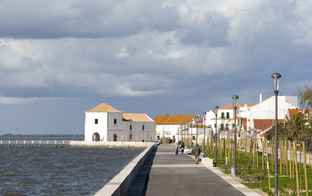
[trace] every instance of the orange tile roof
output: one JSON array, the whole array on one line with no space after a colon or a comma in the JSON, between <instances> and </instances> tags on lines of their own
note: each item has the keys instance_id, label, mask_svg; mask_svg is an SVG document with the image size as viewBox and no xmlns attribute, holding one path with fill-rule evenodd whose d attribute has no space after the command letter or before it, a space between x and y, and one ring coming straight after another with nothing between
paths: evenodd
<instances>
[{"instance_id":1,"label":"orange tile roof","mask_svg":"<svg viewBox=\"0 0 312 196\"><path fill-rule=\"evenodd\" d=\"M158 125L178 125L187 123L187 122L192 120L197 115L160 115L162 116L157 116L155 120L157 126Z\"/></svg>"},{"instance_id":2,"label":"orange tile roof","mask_svg":"<svg viewBox=\"0 0 312 196\"><path fill-rule=\"evenodd\" d=\"M264 130L268 129L269 128L275 124L275 119L254 119L254 125L255 129ZM284 120L282 119L278 119L278 124L283 123L284 123Z\"/></svg>"},{"instance_id":3,"label":"orange tile roof","mask_svg":"<svg viewBox=\"0 0 312 196\"><path fill-rule=\"evenodd\" d=\"M241 118L241 121L245 131L246 129L247 131L247 118Z\"/></svg>"},{"instance_id":4,"label":"orange tile roof","mask_svg":"<svg viewBox=\"0 0 312 196\"><path fill-rule=\"evenodd\" d=\"M114 108L106 103L103 103L99 105L92 109L88 111L85 112L103 112L118 113L122 113L122 112Z\"/></svg>"},{"instance_id":5,"label":"orange tile roof","mask_svg":"<svg viewBox=\"0 0 312 196\"><path fill-rule=\"evenodd\" d=\"M232 104L219 108L219 110L222 110L225 109L223 110L228 109L234 109L233 104ZM240 104L239 103L238 108L243 107L245 107L245 104ZM251 107L255 105L252 104L247 104L247 107Z\"/></svg>"},{"instance_id":6,"label":"orange tile roof","mask_svg":"<svg viewBox=\"0 0 312 196\"><path fill-rule=\"evenodd\" d=\"M153 122L153 119L149 117L146 113L123 113L123 118L126 120L131 121L129 120L136 122Z\"/></svg>"}]
</instances>

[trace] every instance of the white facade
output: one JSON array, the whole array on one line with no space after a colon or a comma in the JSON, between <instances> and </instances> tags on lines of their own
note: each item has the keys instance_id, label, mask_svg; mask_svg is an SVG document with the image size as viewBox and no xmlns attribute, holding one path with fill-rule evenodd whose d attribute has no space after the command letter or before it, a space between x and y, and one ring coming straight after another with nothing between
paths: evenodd
<instances>
[{"instance_id":1,"label":"white facade","mask_svg":"<svg viewBox=\"0 0 312 196\"><path fill-rule=\"evenodd\" d=\"M161 139L163 137L173 139L178 139L179 141L179 136L177 136L181 133L179 133L180 127L180 125L157 125L156 128L156 133L157 139Z\"/></svg>"},{"instance_id":2,"label":"white facade","mask_svg":"<svg viewBox=\"0 0 312 196\"><path fill-rule=\"evenodd\" d=\"M263 101L262 100L262 95L260 95L260 103L253 105L242 104L238 107L236 124L237 126L237 131L246 136L247 132L251 130L256 130L255 127L254 120L262 119L264 120L271 119L275 119L275 95ZM233 137L234 121L234 110L233 105L229 105L224 107L219 108L217 116L218 133L218 137L222 138ZM298 108L298 100L297 96L278 96L278 119L285 119L288 114L289 116L289 109L293 109ZM213 110L206 113L206 118L205 125L212 128L214 132L217 130L215 126L216 122L216 117ZM242 118L246 120L242 123Z\"/></svg>"},{"instance_id":3,"label":"white facade","mask_svg":"<svg viewBox=\"0 0 312 196\"><path fill-rule=\"evenodd\" d=\"M111 141L155 141L155 124L154 120L144 113L124 113L119 111L112 107L107 104L101 104L91 110L85 112L85 141L102 141L106 142Z\"/></svg>"},{"instance_id":4,"label":"white facade","mask_svg":"<svg viewBox=\"0 0 312 196\"><path fill-rule=\"evenodd\" d=\"M180 115L169 115L157 116L155 120L156 122L156 139L167 138L171 139L174 141L178 141L182 140L183 131L181 130L186 130L187 127L189 127L190 123L193 122L196 115L182 115L178 114Z\"/></svg>"}]
</instances>

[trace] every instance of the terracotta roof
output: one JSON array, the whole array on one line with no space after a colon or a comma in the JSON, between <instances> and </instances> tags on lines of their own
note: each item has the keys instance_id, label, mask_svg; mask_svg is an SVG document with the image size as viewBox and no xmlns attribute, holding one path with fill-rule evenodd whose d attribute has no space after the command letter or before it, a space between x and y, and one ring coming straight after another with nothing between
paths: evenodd
<instances>
[{"instance_id":1,"label":"terracotta roof","mask_svg":"<svg viewBox=\"0 0 312 196\"><path fill-rule=\"evenodd\" d=\"M296 114L300 112L303 112L304 114L304 110L302 109L297 108L295 109L289 109L289 113L290 117L292 117Z\"/></svg>"},{"instance_id":2,"label":"terracotta roof","mask_svg":"<svg viewBox=\"0 0 312 196\"><path fill-rule=\"evenodd\" d=\"M241 121L245 131L246 129L247 131L247 118L241 118Z\"/></svg>"},{"instance_id":3,"label":"terracotta roof","mask_svg":"<svg viewBox=\"0 0 312 196\"><path fill-rule=\"evenodd\" d=\"M234 109L233 104L232 104L219 108L219 110L228 109ZM239 103L238 108L243 107L245 107L245 104L240 104ZM247 104L247 107L251 107L255 105L249 104Z\"/></svg>"},{"instance_id":4,"label":"terracotta roof","mask_svg":"<svg viewBox=\"0 0 312 196\"><path fill-rule=\"evenodd\" d=\"M192 120L197 115L161 115L156 117L155 121L157 125L178 125L187 123L187 122Z\"/></svg>"},{"instance_id":5,"label":"terracotta roof","mask_svg":"<svg viewBox=\"0 0 312 196\"><path fill-rule=\"evenodd\" d=\"M155 121L151 118L145 113L123 113L123 117L125 120L137 122L152 122Z\"/></svg>"},{"instance_id":6,"label":"terracotta roof","mask_svg":"<svg viewBox=\"0 0 312 196\"><path fill-rule=\"evenodd\" d=\"M255 129L261 130L265 130L269 128L275 124L275 119L254 119L254 125ZM284 123L284 120L282 119L278 119L278 123L281 124L279 123Z\"/></svg>"},{"instance_id":7,"label":"terracotta roof","mask_svg":"<svg viewBox=\"0 0 312 196\"><path fill-rule=\"evenodd\" d=\"M85 112L103 112L118 113L122 113L122 112L112 107L106 103L103 103L99 105L92 109L88 111Z\"/></svg>"}]
</instances>

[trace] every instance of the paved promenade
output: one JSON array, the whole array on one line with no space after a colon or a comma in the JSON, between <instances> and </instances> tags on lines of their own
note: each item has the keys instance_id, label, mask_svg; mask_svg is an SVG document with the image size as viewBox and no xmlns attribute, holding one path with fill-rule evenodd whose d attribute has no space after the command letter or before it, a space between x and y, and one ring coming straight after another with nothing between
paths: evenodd
<instances>
[{"instance_id":1,"label":"paved promenade","mask_svg":"<svg viewBox=\"0 0 312 196\"><path fill-rule=\"evenodd\" d=\"M203 196L205 195L210 196L214 195L239 196L247 195L252 196L259 196L259 194L246 187L230 176L225 174L214 168L206 168L201 163L197 165L192 157L184 154L174 155L174 146L159 146L150 156L146 163L140 171L132 186L126 196L138 195L157 196L171 196L175 195L180 196L190 196L188 195L197 196Z\"/></svg>"}]
</instances>

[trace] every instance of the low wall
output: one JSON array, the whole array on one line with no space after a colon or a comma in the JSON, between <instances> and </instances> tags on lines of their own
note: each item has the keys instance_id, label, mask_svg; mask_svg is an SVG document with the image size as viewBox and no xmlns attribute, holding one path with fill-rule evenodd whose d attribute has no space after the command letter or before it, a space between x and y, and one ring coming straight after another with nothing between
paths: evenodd
<instances>
[{"instance_id":1,"label":"low wall","mask_svg":"<svg viewBox=\"0 0 312 196\"><path fill-rule=\"evenodd\" d=\"M104 147L113 148L122 147L120 148L130 147L145 148L155 144L154 142L100 142L90 141L92 142L84 141L70 141L69 145L73 147Z\"/></svg>"},{"instance_id":2,"label":"low wall","mask_svg":"<svg viewBox=\"0 0 312 196\"><path fill-rule=\"evenodd\" d=\"M203 158L202 159L202 163L205 167L209 168L213 167L213 159L209 158L205 158L207 157Z\"/></svg>"},{"instance_id":3,"label":"low wall","mask_svg":"<svg viewBox=\"0 0 312 196\"><path fill-rule=\"evenodd\" d=\"M135 158L122 170L111 180L101 189L94 195L97 196L122 196L126 194L128 190L131 186L139 171L148 157L153 148L155 148L155 147L154 143L150 143L150 145L141 153ZM147 144L147 142L141 142L139 143L143 143Z\"/></svg>"}]
</instances>

